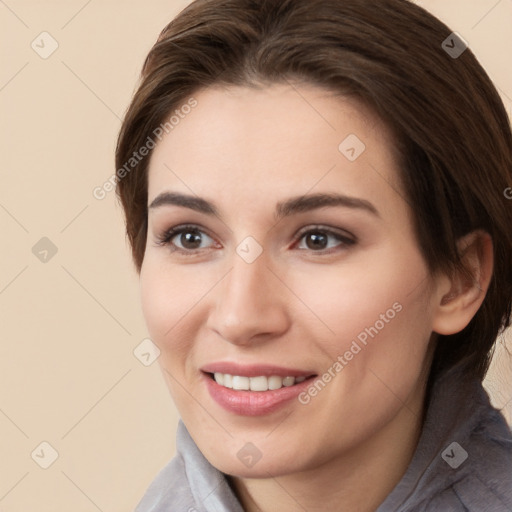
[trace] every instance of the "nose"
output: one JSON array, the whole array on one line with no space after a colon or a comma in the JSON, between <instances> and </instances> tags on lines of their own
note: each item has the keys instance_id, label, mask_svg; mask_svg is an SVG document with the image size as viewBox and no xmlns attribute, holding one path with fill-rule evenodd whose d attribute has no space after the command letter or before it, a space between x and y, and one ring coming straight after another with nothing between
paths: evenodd
<instances>
[{"instance_id":1,"label":"nose","mask_svg":"<svg viewBox=\"0 0 512 512\"><path fill-rule=\"evenodd\" d=\"M210 311L207 326L229 342L238 345L245 345L273 338L283 334L289 327L289 316L286 306L286 287L267 265L267 261L262 255L250 264L245 261L236 252L233 256L231 269L217 288L213 306Z\"/></svg>"}]
</instances>

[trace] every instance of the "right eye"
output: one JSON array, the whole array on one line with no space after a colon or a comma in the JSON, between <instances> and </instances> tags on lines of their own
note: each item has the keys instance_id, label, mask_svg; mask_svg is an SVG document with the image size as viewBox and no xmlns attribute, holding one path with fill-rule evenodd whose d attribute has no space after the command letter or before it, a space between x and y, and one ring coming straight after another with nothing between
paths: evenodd
<instances>
[{"instance_id":1,"label":"right eye","mask_svg":"<svg viewBox=\"0 0 512 512\"><path fill-rule=\"evenodd\" d=\"M158 245L165 246L169 246L172 251L177 251L186 254L190 254L209 247L200 246L202 243L209 240L212 241L214 240L197 226L193 225L179 225L171 228L165 231L162 235L158 237Z\"/></svg>"}]
</instances>

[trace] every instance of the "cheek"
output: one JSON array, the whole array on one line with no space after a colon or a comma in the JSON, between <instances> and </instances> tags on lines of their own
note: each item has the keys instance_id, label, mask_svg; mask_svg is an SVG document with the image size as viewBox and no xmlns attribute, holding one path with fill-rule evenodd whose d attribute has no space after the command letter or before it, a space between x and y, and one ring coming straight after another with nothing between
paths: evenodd
<instances>
[{"instance_id":1,"label":"cheek","mask_svg":"<svg viewBox=\"0 0 512 512\"><path fill-rule=\"evenodd\" d=\"M169 315L173 316L173 311L168 308L169 294L173 292L169 287L170 283L168 283L164 276L151 263L150 258L146 257L142 266L140 276L140 292L142 311L150 334L153 340L158 343L168 329L172 327L172 319Z\"/></svg>"},{"instance_id":2,"label":"cheek","mask_svg":"<svg viewBox=\"0 0 512 512\"><path fill-rule=\"evenodd\" d=\"M393 407L401 403L396 397L405 400L415 387L424 367L431 330L431 317L426 264L413 246L409 249L392 250L365 261L342 268L335 272L309 274L300 287L298 278L295 283L297 293L315 316L306 313L302 327L309 330L307 338L316 340L316 354L322 353L324 378L334 383L319 401L337 403L364 415L372 409L377 416L391 414ZM372 404L376 396L380 397L380 412Z\"/></svg>"},{"instance_id":3,"label":"cheek","mask_svg":"<svg viewBox=\"0 0 512 512\"><path fill-rule=\"evenodd\" d=\"M140 275L140 295L143 314L150 337L160 350L159 365L164 379L177 408L182 412L190 409L190 395L184 391L184 382L189 382L193 375L189 363L193 360L194 346L194 341L197 337L198 322L193 321L194 317L198 312L198 303L207 290L203 282L204 289L198 289L198 285L192 277L191 273L173 269L154 260L150 256L145 259Z\"/></svg>"},{"instance_id":4,"label":"cheek","mask_svg":"<svg viewBox=\"0 0 512 512\"><path fill-rule=\"evenodd\" d=\"M198 302L202 294L202 290L197 290L193 283L186 272L173 271L148 256L145 260L141 269L140 278L140 293L142 310L151 339L157 344L162 352L172 349L174 355L187 350L187 340L192 338L183 334L184 320L189 312Z\"/></svg>"},{"instance_id":5,"label":"cheek","mask_svg":"<svg viewBox=\"0 0 512 512\"><path fill-rule=\"evenodd\" d=\"M352 405L360 411L371 410L375 397L379 397L380 405L373 411L378 415L377 409L381 407L380 413L383 417L408 398L415 389L424 367L431 331L431 315L425 268L422 260L410 258L407 263L398 261L381 269L378 265L366 274L366 279L361 279L350 298L344 297L339 303L338 317L332 317L334 329L338 334L336 347L332 346L329 351L334 361L339 355L343 356L343 377L332 390L341 385L347 391L357 389L357 401ZM359 276L355 274L351 276L354 285Z\"/></svg>"},{"instance_id":6,"label":"cheek","mask_svg":"<svg viewBox=\"0 0 512 512\"><path fill-rule=\"evenodd\" d=\"M420 328L424 318L423 328L428 322L427 315L418 316L427 307L428 299L425 290L427 270L421 257L413 248L407 254L403 251L384 251L377 253L370 259L361 257L338 267L319 267L313 271L293 274L293 282L290 286L305 305L303 318L311 318L310 325L325 339L325 348L333 355L339 355L340 350L347 349L353 339L364 341L373 337L385 338L384 334L393 330L395 336L398 330Z\"/></svg>"}]
</instances>

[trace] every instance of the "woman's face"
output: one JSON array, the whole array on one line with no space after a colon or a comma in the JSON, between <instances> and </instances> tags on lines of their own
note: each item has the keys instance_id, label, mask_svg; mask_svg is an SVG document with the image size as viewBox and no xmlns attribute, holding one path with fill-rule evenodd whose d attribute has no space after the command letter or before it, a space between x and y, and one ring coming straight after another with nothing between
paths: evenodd
<instances>
[{"instance_id":1,"label":"woman's face","mask_svg":"<svg viewBox=\"0 0 512 512\"><path fill-rule=\"evenodd\" d=\"M156 146L150 160L148 192L148 238L140 279L143 310L151 338L161 351L159 362L176 406L193 439L209 461L224 473L242 476L276 476L314 468L371 441L376 441L390 425L403 432L421 416L424 384L430 362L429 341L431 337L435 288L414 236L411 211L399 182L390 134L375 117L355 101L337 98L321 89L305 85L276 85L265 88L211 88L194 95L198 103Z\"/></svg>"}]
</instances>

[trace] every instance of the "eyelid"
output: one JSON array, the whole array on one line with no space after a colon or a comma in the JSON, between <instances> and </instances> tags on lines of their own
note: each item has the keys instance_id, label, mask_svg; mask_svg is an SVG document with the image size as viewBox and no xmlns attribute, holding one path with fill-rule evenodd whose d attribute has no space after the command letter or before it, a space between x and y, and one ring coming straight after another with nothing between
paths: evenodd
<instances>
[{"instance_id":1,"label":"eyelid","mask_svg":"<svg viewBox=\"0 0 512 512\"><path fill-rule=\"evenodd\" d=\"M317 231L321 231L328 234L333 235L342 239L349 240L354 243L357 242L357 237L348 231L344 229L336 228L325 225L319 224L312 224L300 229L295 236L295 238L301 238L305 234L311 232Z\"/></svg>"}]
</instances>

